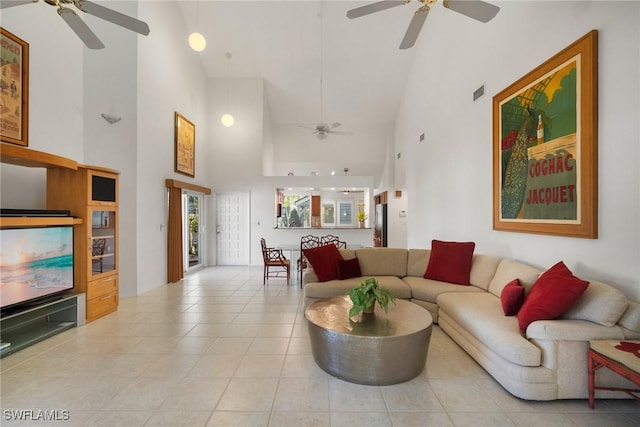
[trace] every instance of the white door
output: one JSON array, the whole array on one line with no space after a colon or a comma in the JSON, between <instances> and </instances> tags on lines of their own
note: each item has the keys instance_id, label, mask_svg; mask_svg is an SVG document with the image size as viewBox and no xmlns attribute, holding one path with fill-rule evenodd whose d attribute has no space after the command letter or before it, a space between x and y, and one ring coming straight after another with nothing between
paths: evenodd
<instances>
[{"instance_id":1,"label":"white door","mask_svg":"<svg viewBox=\"0 0 640 427\"><path fill-rule=\"evenodd\" d=\"M248 192L238 192L234 193L217 193L217 265L249 265L250 261L250 215L249 202L250 200Z\"/></svg>"}]
</instances>

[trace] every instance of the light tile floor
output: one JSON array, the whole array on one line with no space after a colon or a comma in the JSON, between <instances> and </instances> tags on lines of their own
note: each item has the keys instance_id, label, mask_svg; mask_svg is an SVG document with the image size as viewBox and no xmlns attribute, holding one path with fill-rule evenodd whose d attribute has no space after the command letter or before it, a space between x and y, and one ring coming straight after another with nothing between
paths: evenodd
<instances>
[{"instance_id":1,"label":"light tile floor","mask_svg":"<svg viewBox=\"0 0 640 427\"><path fill-rule=\"evenodd\" d=\"M214 267L187 276L181 283L167 285L135 298L123 299L117 312L84 326L70 330L1 360L1 425L166 426L350 426L617 426L640 426L640 404L630 400L598 400L594 411L589 409L586 400L543 402L526 402L510 395L438 328L434 327L426 368L417 378L402 384L381 387L356 385L333 378L317 367L312 356L302 306L302 293L297 285L285 286L284 280L273 279L263 288L261 267ZM12 422L13 410L41 410L57 411L60 418L68 414L68 421Z\"/></svg>"}]
</instances>

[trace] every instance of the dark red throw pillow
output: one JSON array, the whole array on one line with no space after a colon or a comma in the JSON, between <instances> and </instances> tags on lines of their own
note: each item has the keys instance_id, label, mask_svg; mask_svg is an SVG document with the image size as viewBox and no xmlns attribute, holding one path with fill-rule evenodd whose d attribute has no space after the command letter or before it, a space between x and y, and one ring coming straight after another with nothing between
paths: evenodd
<instances>
[{"instance_id":1,"label":"dark red throw pillow","mask_svg":"<svg viewBox=\"0 0 640 427\"><path fill-rule=\"evenodd\" d=\"M313 268L318 278L319 282L323 282L336 279L338 278L337 267L337 260L343 260L343 258L335 244L331 244L302 250L304 254Z\"/></svg>"},{"instance_id":2,"label":"dark red throw pillow","mask_svg":"<svg viewBox=\"0 0 640 427\"><path fill-rule=\"evenodd\" d=\"M525 288L520 285L519 279L516 278L507 284L503 289L500 296L502 306L505 316L511 316L516 315L524 303L525 297Z\"/></svg>"},{"instance_id":3,"label":"dark red throw pillow","mask_svg":"<svg viewBox=\"0 0 640 427\"><path fill-rule=\"evenodd\" d=\"M582 295L590 283L575 276L571 272L562 261L560 261L541 275L534 284L526 297L523 305L518 313L519 326L522 333L525 333L529 324L537 320L551 320L560 316L572 306Z\"/></svg>"},{"instance_id":4,"label":"dark red throw pillow","mask_svg":"<svg viewBox=\"0 0 640 427\"><path fill-rule=\"evenodd\" d=\"M463 285L470 285L470 273L475 246L475 242L448 242L436 240L432 240L431 252L428 265L425 273L424 278L436 280Z\"/></svg>"},{"instance_id":5,"label":"dark red throw pillow","mask_svg":"<svg viewBox=\"0 0 640 427\"><path fill-rule=\"evenodd\" d=\"M358 259L356 258L346 260L338 260L336 265L337 269L338 279L343 280L351 278L359 277L362 275L361 272Z\"/></svg>"}]
</instances>

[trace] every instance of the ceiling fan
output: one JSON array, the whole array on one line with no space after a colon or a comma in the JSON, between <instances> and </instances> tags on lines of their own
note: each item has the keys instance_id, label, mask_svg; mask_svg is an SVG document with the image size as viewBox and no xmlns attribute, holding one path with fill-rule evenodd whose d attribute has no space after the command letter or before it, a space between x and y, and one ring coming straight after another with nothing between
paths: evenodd
<instances>
[{"instance_id":1,"label":"ceiling fan","mask_svg":"<svg viewBox=\"0 0 640 427\"><path fill-rule=\"evenodd\" d=\"M342 126L342 123L336 122L329 124L324 122L324 101L323 78L323 57L324 53L323 44L323 35L324 31L323 18L323 4L321 1L320 6L320 10L318 15L320 20L320 39L319 37L320 45L320 68L319 72L320 76L319 83L320 113L320 122L313 127L298 125L301 127L312 130L312 134L316 135L317 138L324 141L330 134L339 135L353 135L353 132L336 131L335 128Z\"/></svg>"},{"instance_id":2,"label":"ceiling fan","mask_svg":"<svg viewBox=\"0 0 640 427\"><path fill-rule=\"evenodd\" d=\"M312 128L305 126L300 126L314 131L311 133L316 135L318 139L326 139L330 134L345 135L349 136L353 135L353 132L339 131L333 130L342 125L341 123L337 122L331 124L323 123L325 122L320 122Z\"/></svg>"},{"instance_id":3,"label":"ceiling fan","mask_svg":"<svg viewBox=\"0 0 640 427\"><path fill-rule=\"evenodd\" d=\"M443 0L443 6L454 11L484 23L489 21L494 18L500 9L498 6L478 0ZM416 0L423 5L415 12L399 48L404 49L412 47L415 43L417 38L430 10L430 5L436 4L437 0ZM347 17L352 19L367 15L394 7L410 3L412 0L384 0L347 11Z\"/></svg>"},{"instance_id":4,"label":"ceiling fan","mask_svg":"<svg viewBox=\"0 0 640 427\"><path fill-rule=\"evenodd\" d=\"M60 16L84 43L89 49L101 49L105 47L104 45L82 19L71 9L64 6L72 4L78 9L84 12L110 22L128 29L143 35L148 35L150 31L146 23L116 11L86 0L42 0L48 4L57 7L57 11ZM30 3L37 3L39 0L0 0L0 9L23 5Z\"/></svg>"}]
</instances>

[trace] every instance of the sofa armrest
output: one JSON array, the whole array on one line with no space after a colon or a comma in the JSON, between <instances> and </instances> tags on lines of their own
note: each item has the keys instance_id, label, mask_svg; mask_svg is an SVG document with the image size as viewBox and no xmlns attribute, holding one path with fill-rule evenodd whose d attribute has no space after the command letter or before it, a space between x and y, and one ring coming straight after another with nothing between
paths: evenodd
<instances>
[{"instance_id":1,"label":"sofa armrest","mask_svg":"<svg viewBox=\"0 0 640 427\"><path fill-rule=\"evenodd\" d=\"M554 320L546 320L536 321L530 324L526 331L526 338L530 340L581 341L587 341L599 339L624 339L624 332L617 326L609 327L582 320L571 320L558 319Z\"/></svg>"}]
</instances>

